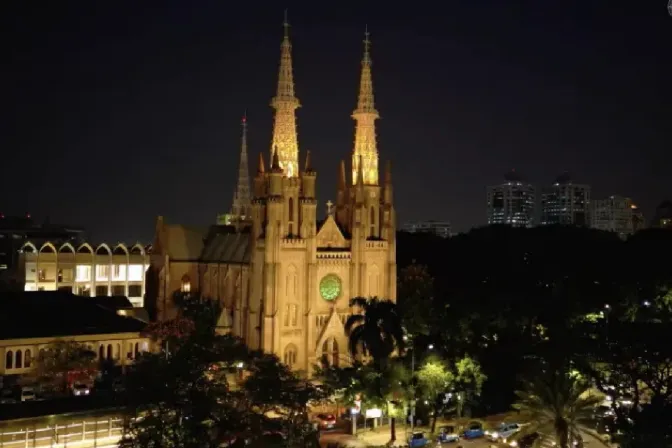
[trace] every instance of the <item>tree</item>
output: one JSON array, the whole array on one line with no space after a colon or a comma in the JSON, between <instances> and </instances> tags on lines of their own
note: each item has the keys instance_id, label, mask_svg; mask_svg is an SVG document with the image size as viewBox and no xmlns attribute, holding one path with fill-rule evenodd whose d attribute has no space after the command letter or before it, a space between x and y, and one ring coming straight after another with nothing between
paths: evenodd
<instances>
[{"instance_id":1,"label":"tree","mask_svg":"<svg viewBox=\"0 0 672 448\"><path fill-rule=\"evenodd\" d=\"M416 264L414 260L411 264L401 269L397 287L398 308L403 320L403 326L408 333L415 335L429 335L439 322L440 316L444 315L433 302L434 296L434 279L429 273L427 265Z\"/></svg>"},{"instance_id":2,"label":"tree","mask_svg":"<svg viewBox=\"0 0 672 448\"><path fill-rule=\"evenodd\" d=\"M595 406L601 402L602 398L590 393L590 385L576 376L555 370L545 370L533 380L524 383L524 389L516 392L519 400L512 406L519 411L525 413L531 423L523 429L524 433L538 432L541 437L555 443L560 448L571 448L574 441L579 440L581 432L596 435L586 424L591 419ZM601 441L597 435L596 440Z\"/></svg>"},{"instance_id":3,"label":"tree","mask_svg":"<svg viewBox=\"0 0 672 448\"><path fill-rule=\"evenodd\" d=\"M404 345L402 321L395 304L389 300L354 298L350 302L350 306L361 309L364 314L352 314L345 323L345 331L349 338L349 350L353 357L363 354L370 355L379 371L384 371L389 358L396 349L403 351Z\"/></svg>"},{"instance_id":4,"label":"tree","mask_svg":"<svg viewBox=\"0 0 672 448\"><path fill-rule=\"evenodd\" d=\"M433 409L433 415L431 428L431 432L435 433L436 422L439 414L444 405L444 394L452 390L455 381L455 377L449 366L441 359L437 357L430 357L419 370L417 374L419 384L422 391L427 398L432 401Z\"/></svg>"},{"instance_id":5,"label":"tree","mask_svg":"<svg viewBox=\"0 0 672 448\"><path fill-rule=\"evenodd\" d=\"M361 309L364 314L352 314L345 323L345 331L349 338L348 345L350 353L355 357L361 354L366 354L372 357L376 375L375 388L377 390L376 397L389 401L386 392L387 387L382 380L391 373L389 367L389 359L395 350L403 351L404 345L402 321L395 304L389 300L380 300L376 298L366 299L360 297L351 299L350 306ZM396 441L395 416L390 416L391 441Z\"/></svg>"},{"instance_id":6,"label":"tree","mask_svg":"<svg viewBox=\"0 0 672 448\"><path fill-rule=\"evenodd\" d=\"M322 398L317 390L297 377L273 355L249 351L238 338L216 334L211 302L204 300L193 305L193 330L183 335L172 347L170 353L149 353L140 358L127 379L126 400L127 416L121 448L188 447L219 447L221 443L236 441L250 445L264 444L263 435L266 430L283 431L290 446L298 446L316 440L307 418L306 407L308 402ZM267 412L274 412L278 418L269 419ZM244 371L247 378L236 380Z\"/></svg>"},{"instance_id":7,"label":"tree","mask_svg":"<svg viewBox=\"0 0 672 448\"><path fill-rule=\"evenodd\" d=\"M50 382L63 391L67 391L70 381L74 378L88 377L95 371L97 366L96 362L97 354L85 345L76 342L59 340L52 343L49 348L40 352L37 358L32 374L38 378L41 382Z\"/></svg>"}]
</instances>

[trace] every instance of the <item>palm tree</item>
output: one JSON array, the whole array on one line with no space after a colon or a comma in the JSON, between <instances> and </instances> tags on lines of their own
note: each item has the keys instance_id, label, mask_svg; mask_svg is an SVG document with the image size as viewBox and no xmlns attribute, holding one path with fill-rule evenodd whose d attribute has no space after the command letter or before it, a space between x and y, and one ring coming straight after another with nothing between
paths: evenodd
<instances>
[{"instance_id":1,"label":"palm tree","mask_svg":"<svg viewBox=\"0 0 672 448\"><path fill-rule=\"evenodd\" d=\"M538 440L538 444L546 444L550 443L559 448L572 448L574 441L581 440L580 433L586 433L603 443L601 439L586 424L591 418L595 408L603 399L590 392L591 386L577 376L558 371L547 371L534 380L526 382L523 390L515 392L519 400L512 406L526 415L532 423L524 428L523 433L531 433L536 432L542 436Z\"/></svg>"},{"instance_id":2,"label":"palm tree","mask_svg":"<svg viewBox=\"0 0 672 448\"><path fill-rule=\"evenodd\" d=\"M402 321L395 303L389 300L374 298L367 299L359 297L350 300L350 307L357 307L362 310L364 314L352 314L345 323L345 331L348 336L349 350L353 357L363 353L371 356L377 369L382 372L386 368L389 358L396 349L403 350L404 346Z\"/></svg>"},{"instance_id":3,"label":"palm tree","mask_svg":"<svg viewBox=\"0 0 672 448\"><path fill-rule=\"evenodd\" d=\"M357 307L362 310L364 314L352 314L345 323L345 331L348 336L348 349L355 359L359 354L369 354L373 359L373 365L378 374L376 377L378 382L377 389L381 399L387 399L383 390L388 389L382 382L384 377L389 373L389 359L396 349L403 351L404 346L402 321L395 303L389 300L382 300L375 298L368 299L357 297L350 300L350 307ZM392 443L396 440L395 419L392 415L390 421L391 439Z\"/></svg>"}]
</instances>

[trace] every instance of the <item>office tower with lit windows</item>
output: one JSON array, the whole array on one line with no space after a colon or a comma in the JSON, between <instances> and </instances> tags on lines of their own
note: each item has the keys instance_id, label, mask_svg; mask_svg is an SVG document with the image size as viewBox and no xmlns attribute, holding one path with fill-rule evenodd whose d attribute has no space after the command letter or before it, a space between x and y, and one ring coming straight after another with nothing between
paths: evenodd
<instances>
[{"instance_id":1,"label":"office tower with lit windows","mask_svg":"<svg viewBox=\"0 0 672 448\"><path fill-rule=\"evenodd\" d=\"M593 201L591 216L592 227L596 229L617 233L620 237L624 239L631 235L637 230L636 226L639 221L640 211L630 198L618 196L611 196L605 199L597 200Z\"/></svg>"},{"instance_id":2,"label":"office tower with lit windows","mask_svg":"<svg viewBox=\"0 0 672 448\"><path fill-rule=\"evenodd\" d=\"M515 227L532 227L535 222L535 214L536 194L534 186L527 182L516 171L511 171L505 175L503 184L488 187L487 194L487 220L488 224L506 224Z\"/></svg>"},{"instance_id":3,"label":"office tower with lit windows","mask_svg":"<svg viewBox=\"0 0 672 448\"><path fill-rule=\"evenodd\" d=\"M554 183L549 187L543 189L541 199L541 225L564 225L587 226L591 225L590 216L590 202L591 186L584 184L580 184L574 183L568 173L564 173L556 179Z\"/></svg>"}]
</instances>

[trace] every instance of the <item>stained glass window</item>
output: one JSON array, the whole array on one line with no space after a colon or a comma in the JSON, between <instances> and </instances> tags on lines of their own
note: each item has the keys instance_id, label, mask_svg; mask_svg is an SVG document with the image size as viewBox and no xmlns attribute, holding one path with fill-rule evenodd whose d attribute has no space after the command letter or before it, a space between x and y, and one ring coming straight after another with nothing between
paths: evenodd
<instances>
[{"instance_id":1,"label":"stained glass window","mask_svg":"<svg viewBox=\"0 0 672 448\"><path fill-rule=\"evenodd\" d=\"M337 275L333 274L329 274L322 278L320 282L320 293L323 299L329 301L335 300L341 293L342 286L341 279Z\"/></svg>"}]
</instances>

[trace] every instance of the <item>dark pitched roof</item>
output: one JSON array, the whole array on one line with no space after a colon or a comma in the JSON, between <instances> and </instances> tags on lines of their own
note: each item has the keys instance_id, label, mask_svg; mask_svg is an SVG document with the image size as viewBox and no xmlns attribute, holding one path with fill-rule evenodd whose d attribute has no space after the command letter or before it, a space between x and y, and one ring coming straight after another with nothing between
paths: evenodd
<instances>
[{"instance_id":1,"label":"dark pitched roof","mask_svg":"<svg viewBox=\"0 0 672 448\"><path fill-rule=\"evenodd\" d=\"M250 241L251 234L249 228L245 228L240 231L231 226L212 226L205 240L204 247L200 257L201 261L209 263L249 263L251 246Z\"/></svg>"},{"instance_id":2,"label":"dark pitched roof","mask_svg":"<svg viewBox=\"0 0 672 448\"><path fill-rule=\"evenodd\" d=\"M89 298L58 291L48 292L20 292L0 294L0 339L37 338L134 332L141 332L145 327L145 323L132 317L121 316L117 314L118 305L123 304L119 298Z\"/></svg>"}]
</instances>

